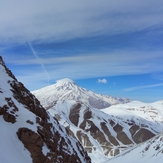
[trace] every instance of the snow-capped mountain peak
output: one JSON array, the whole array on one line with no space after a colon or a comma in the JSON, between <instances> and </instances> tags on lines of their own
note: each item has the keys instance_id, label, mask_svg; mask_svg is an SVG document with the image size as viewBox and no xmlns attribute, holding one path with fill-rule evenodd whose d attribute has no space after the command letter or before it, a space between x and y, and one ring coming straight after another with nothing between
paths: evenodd
<instances>
[{"instance_id":1,"label":"snow-capped mountain peak","mask_svg":"<svg viewBox=\"0 0 163 163\"><path fill-rule=\"evenodd\" d=\"M64 79L57 80L56 82L57 83L51 86L55 86L51 88L53 88L53 92L56 87L58 91L62 90L66 91L66 89L69 93L70 90L77 92L84 90L85 89L83 89L79 86L72 80L68 78L64 78Z\"/></svg>"},{"instance_id":2,"label":"snow-capped mountain peak","mask_svg":"<svg viewBox=\"0 0 163 163\"><path fill-rule=\"evenodd\" d=\"M79 101L85 104L86 106L95 108L100 109L102 109L116 104L125 103L129 102L130 100L126 98L118 98L110 96L98 94L81 87L74 82L73 80L67 78L56 81L56 84L51 85L38 90L32 92L41 102L44 107L49 108L49 104L51 107L55 102L59 100L60 101L70 100Z\"/></svg>"},{"instance_id":3,"label":"snow-capped mountain peak","mask_svg":"<svg viewBox=\"0 0 163 163\"><path fill-rule=\"evenodd\" d=\"M56 81L58 85L59 84L62 84L75 83L74 81L68 78L64 78Z\"/></svg>"}]
</instances>

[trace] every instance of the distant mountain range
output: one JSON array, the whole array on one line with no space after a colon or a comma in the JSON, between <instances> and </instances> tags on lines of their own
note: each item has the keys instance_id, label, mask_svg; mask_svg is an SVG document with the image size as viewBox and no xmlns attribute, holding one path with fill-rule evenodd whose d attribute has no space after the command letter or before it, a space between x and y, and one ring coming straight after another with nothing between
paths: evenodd
<instances>
[{"instance_id":1,"label":"distant mountain range","mask_svg":"<svg viewBox=\"0 0 163 163\"><path fill-rule=\"evenodd\" d=\"M91 158L93 163L98 163L106 160L110 157L115 157L113 156L119 155L133 147L148 140L163 131L163 101L159 101L151 104L134 101L129 102L129 99L119 99L108 96L99 95L87 90L80 87L69 79L65 79L57 82L57 84L52 85L33 92L50 114L54 117L66 128L70 135L77 139L83 146L88 153ZM90 104L88 99L95 99L93 103ZM98 105L98 96L100 99L102 105ZM106 100L109 107L105 108Z\"/></svg>"},{"instance_id":2,"label":"distant mountain range","mask_svg":"<svg viewBox=\"0 0 163 163\"><path fill-rule=\"evenodd\" d=\"M54 105L56 101L60 101L69 100L79 101L83 103L87 106L92 108L96 108L101 109L106 108L112 105L123 103L127 103L131 101L130 99L126 98L118 98L110 96L99 94L93 92L79 86L73 81L71 79L65 78L66 79L58 80L57 83L38 90L32 92L42 103L45 108L48 108L50 105L50 107Z\"/></svg>"}]
</instances>

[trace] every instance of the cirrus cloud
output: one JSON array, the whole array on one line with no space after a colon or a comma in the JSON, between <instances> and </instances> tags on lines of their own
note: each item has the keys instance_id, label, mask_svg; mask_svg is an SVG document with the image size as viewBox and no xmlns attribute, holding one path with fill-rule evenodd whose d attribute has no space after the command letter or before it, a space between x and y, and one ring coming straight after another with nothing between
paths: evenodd
<instances>
[{"instance_id":1,"label":"cirrus cloud","mask_svg":"<svg viewBox=\"0 0 163 163\"><path fill-rule=\"evenodd\" d=\"M85 37L102 34L115 34L128 33L142 30L153 26L162 24L163 17L162 4L162 0L157 0L157 2L152 0L135 0L131 2L130 0L122 0L119 2L115 2L114 0L92 1L83 0L81 1L71 0L55 1L57 0L49 1L37 0L33 1L17 0L13 1L3 0L1 1L0 12L1 15L0 20L0 35L1 41L6 42L26 42L27 40L31 42L35 41L39 42L54 41L59 41L82 37Z\"/></svg>"},{"instance_id":2,"label":"cirrus cloud","mask_svg":"<svg viewBox=\"0 0 163 163\"><path fill-rule=\"evenodd\" d=\"M132 91L140 89L150 88L159 87L163 86L163 83L159 83L157 84L149 85L137 86L124 89L124 91Z\"/></svg>"}]
</instances>

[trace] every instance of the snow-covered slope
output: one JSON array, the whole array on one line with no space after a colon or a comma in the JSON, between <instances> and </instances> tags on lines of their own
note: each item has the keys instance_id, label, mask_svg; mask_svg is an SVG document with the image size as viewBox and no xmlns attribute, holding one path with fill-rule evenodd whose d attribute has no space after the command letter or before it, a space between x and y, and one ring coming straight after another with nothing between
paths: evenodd
<instances>
[{"instance_id":1,"label":"snow-covered slope","mask_svg":"<svg viewBox=\"0 0 163 163\"><path fill-rule=\"evenodd\" d=\"M163 131L163 115L162 113L163 109L163 105L161 101L152 104L148 104L139 102L133 102L125 104L121 104L104 109L101 110L87 107L83 103L70 100L63 101L57 101L54 106L47 110L53 116L58 119L58 121L66 127L70 134L80 141L83 146L87 151L92 159L92 162L97 163L104 161L107 157L112 157L120 153L134 145L141 143L151 138L162 131ZM141 110L145 108L146 112ZM133 110L137 110L134 112Z\"/></svg>"},{"instance_id":2,"label":"snow-covered slope","mask_svg":"<svg viewBox=\"0 0 163 163\"><path fill-rule=\"evenodd\" d=\"M122 154L121 154L114 158L104 162L102 163L162 163L163 159L163 133L160 133L160 134L141 144L137 145L134 147L130 149Z\"/></svg>"},{"instance_id":3,"label":"snow-covered slope","mask_svg":"<svg viewBox=\"0 0 163 163\"><path fill-rule=\"evenodd\" d=\"M33 92L40 101L41 103L53 117L57 118L60 123L66 127L70 134L80 142L92 158L92 162L97 163L104 161L107 157L112 157L123 152L132 146L143 142L153 137L157 134L163 131L163 108L162 101L150 104L143 103L136 101L130 102L126 100L119 100L101 95L96 94L80 87L71 80L69 79L59 80L56 84L41 89ZM100 108L108 106L107 105L111 107L103 109L95 109ZM125 104L117 104L121 102ZM94 103L90 103L91 100ZM111 105L116 103L117 105Z\"/></svg>"},{"instance_id":4,"label":"snow-covered slope","mask_svg":"<svg viewBox=\"0 0 163 163\"><path fill-rule=\"evenodd\" d=\"M110 114L117 117L117 118L125 120L129 119L130 121L137 122L138 124L139 120L137 119L141 118L148 122L148 125L152 127L150 128L154 128L155 131L160 132L162 132L163 130L163 99L162 101L158 101L153 103L145 103L138 101L133 101L129 103L125 104L120 104L104 109L101 110L109 115L111 115ZM145 125L147 124L145 123L144 123ZM154 124L154 127L153 126Z\"/></svg>"},{"instance_id":5,"label":"snow-covered slope","mask_svg":"<svg viewBox=\"0 0 163 163\"><path fill-rule=\"evenodd\" d=\"M79 86L73 81L70 79L65 78L67 79L58 80L56 84L49 86L46 87L32 92L41 102L44 106L44 107L48 108L54 105L56 101L61 100L59 101L69 100L80 101L89 107L97 108L100 109L108 107L112 105L118 104L121 103L126 103L130 101L129 99L125 98L118 98L110 96L103 95L94 93L94 92L87 90Z\"/></svg>"},{"instance_id":6,"label":"snow-covered slope","mask_svg":"<svg viewBox=\"0 0 163 163\"><path fill-rule=\"evenodd\" d=\"M24 87L22 83L18 82L10 70L7 69L1 57L0 58L0 121L0 162L3 163L36 163L40 163L44 162L49 163L55 162L57 163L66 162L77 163L75 162L82 163L91 162L90 159L79 142L70 136L68 134L65 128L58 123L58 121L45 111L45 109L41 106L39 101Z\"/></svg>"}]
</instances>

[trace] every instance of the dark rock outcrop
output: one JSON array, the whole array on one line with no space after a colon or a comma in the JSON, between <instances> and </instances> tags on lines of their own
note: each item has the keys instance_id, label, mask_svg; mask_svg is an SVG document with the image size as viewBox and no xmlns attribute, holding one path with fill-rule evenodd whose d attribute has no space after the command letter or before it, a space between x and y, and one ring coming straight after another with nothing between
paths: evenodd
<instances>
[{"instance_id":1,"label":"dark rock outcrop","mask_svg":"<svg viewBox=\"0 0 163 163\"><path fill-rule=\"evenodd\" d=\"M43 140L40 135L39 135L33 131L27 128L19 128L18 132L17 133L18 137L22 142L24 145L24 147L30 151L32 159L33 159L33 162L38 163L42 162L44 163L46 160L46 162L50 162L51 161L47 158L45 156L42 151L43 144Z\"/></svg>"},{"instance_id":2,"label":"dark rock outcrop","mask_svg":"<svg viewBox=\"0 0 163 163\"><path fill-rule=\"evenodd\" d=\"M19 116L15 113L19 110L18 109L15 105L11 98L5 98L6 103L7 104L1 107L0 105L0 115L3 115L3 117L6 122L15 123L16 121L16 117Z\"/></svg>"}]
</instances>

